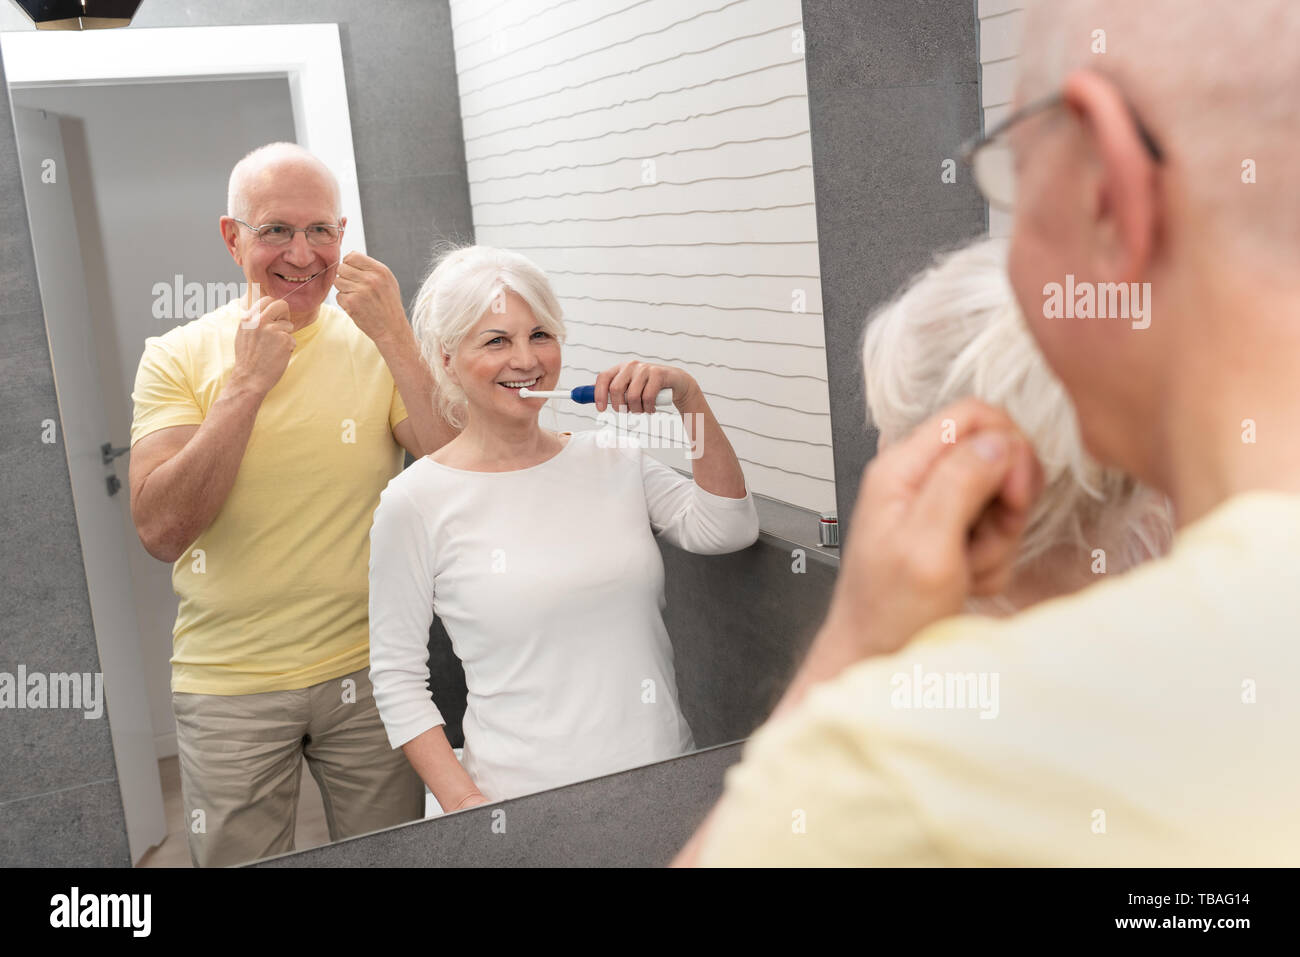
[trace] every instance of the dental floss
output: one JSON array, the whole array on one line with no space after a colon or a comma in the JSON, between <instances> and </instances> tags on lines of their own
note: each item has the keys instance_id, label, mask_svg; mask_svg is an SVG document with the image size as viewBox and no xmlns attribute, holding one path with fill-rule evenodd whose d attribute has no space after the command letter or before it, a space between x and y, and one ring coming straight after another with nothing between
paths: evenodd
<instances>
[{"instance_id":1,"label":"dental floss","mask_svg":"<svg viewBox=\"0 0 1300 957\"><path fill-rule=\"evenodd\" d=\"M305 282L299 284L299 287L294 289L282 297L277 301L283 301L295 294L307 286L313 281L326 273L332 268L340 263L342 259L338 259L328 265L315 276Z\"/></svg>"},{"instance_id":2,"label":"dental floss","mask_svg":"<svg viewBox=\"0 0 1300 957\"><path fill-rule=\"evenodd\" d=\"M300 284L299 287L292 290L284 296L274 301L284 301L307 286L317 278L326 273L332 268L341 262L341 258L334 261L310 279ZM250 310L254 304L250 302Z\"/></svg>"}]
</instances>

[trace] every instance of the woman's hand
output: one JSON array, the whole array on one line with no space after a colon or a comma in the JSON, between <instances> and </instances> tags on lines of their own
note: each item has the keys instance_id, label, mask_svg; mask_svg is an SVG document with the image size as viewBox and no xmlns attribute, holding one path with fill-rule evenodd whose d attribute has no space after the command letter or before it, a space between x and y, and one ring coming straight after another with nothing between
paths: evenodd
<instances>
[{"instance_id":1,"label":"woman's hand","mask_svg":"<svg viewBox=\"0 0 1300 957\"><path fill-rule=\"evenodd\" d=\"M595 404L599 412L604 412L607 406L612 406L617 412L650 413L655 411L655 399L662 389L671 389L674 405L682 412L688 411L696 399L702 397L698 384L690 375L680 368L629 360L599 374L595 384Z\"/></svg>"},{"instance_id":2,"label":"woman's hand","mask_svg":"<svg viewBox=\"0 0 1300 957\"><path fill-rule=\"evenodd\" d=\"M696 380L680 368L629 360L599 374L595 386L595 400L598 411L602 413L610 406L617 411L635 414L656 412L655 400L660 391L671 388L673 404L680 414L687 448L686 455L692 462L692 475L697 485L713 494L729 498L744 498L747 493L743 472L735 452L717 420Z\"/></svg>"},{"instance_id":3,"label":"woman's hand","mask_svg":"<svg viewBox=\"0 0 1300 957\"><path fill-rule=\"evenodd\" d=\"M456 811L486 803L489 803L489 799L477 791L468 795L452 810Z\"/></svg>"}]
</instances>

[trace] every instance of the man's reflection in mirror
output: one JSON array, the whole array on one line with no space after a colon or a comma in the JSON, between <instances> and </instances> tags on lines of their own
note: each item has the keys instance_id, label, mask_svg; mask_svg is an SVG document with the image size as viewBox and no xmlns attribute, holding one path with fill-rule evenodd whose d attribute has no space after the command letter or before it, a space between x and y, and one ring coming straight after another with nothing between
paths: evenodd
<instances>
[{"instance_id":1,"label":"man's reflection in mirror","mask_svg":"<svg viewBox=\"0 0 1300 957\"><path fill-rule=\"evenodd\" d=\"M235 864L292 850L303 758L320 788L330 838L341 839L423 817L424 786L403 755L389 746L368 680L368 535L381 490L402 468L404 450L419 458L455 434L434 410L432 376L419 357L391 271L358 252L339 259L346 222L336 179L321 161L297 145L276 142L249 153L231 172L227 214L219 219L220 235L247 282L243 297L146 342L135 381L130 476L132 515L140 540L153 557L173 564L172 582L180 603L173 633L172 688L187 837L196 866ZM338 307L324 302L333 284L339 289Z\"/></svg>"}]
</instances>

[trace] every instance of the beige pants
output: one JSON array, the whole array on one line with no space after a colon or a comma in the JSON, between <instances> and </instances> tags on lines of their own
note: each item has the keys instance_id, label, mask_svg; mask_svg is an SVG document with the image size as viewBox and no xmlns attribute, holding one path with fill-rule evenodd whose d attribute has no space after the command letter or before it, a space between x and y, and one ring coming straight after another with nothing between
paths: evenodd
<instances>
[{"instance_id":1,"label":"beige pants","mask_svg":"<svg viewBox=\"0 0 1300 957\"><path fill-rule=\"evenodd\" d=\"M391 749L374 700L367 668L302 689L242 695L173 694L186 829L194 866L221 866L238 864L293 850L302 763L304 756L320 790L331 840L339 840L424 817L424 786L400 749Z\"/></svg>"}]
</instances>

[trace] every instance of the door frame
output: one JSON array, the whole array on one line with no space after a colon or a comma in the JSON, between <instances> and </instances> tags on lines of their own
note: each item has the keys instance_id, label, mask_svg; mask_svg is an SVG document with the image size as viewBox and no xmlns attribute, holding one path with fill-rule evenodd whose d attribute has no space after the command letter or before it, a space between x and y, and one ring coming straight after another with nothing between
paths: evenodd
<instances>
[{"instance_id":1,"label":"door frame","mask_svg":"<svg viewBox=\"0 0 1300 957\"><path fill-rule=\"evenodd\" d=\"M342 207L349 217L341 254L366 248L338 23L311 24L156 28L70 32L64 31L0 32L0 50L10 88L79 84L120 84L134 82L178 82L187 78L207 80L223 77L288 76L297 143L315 154L331 169L339 183Z\"/></svg>"}]
</instances>

